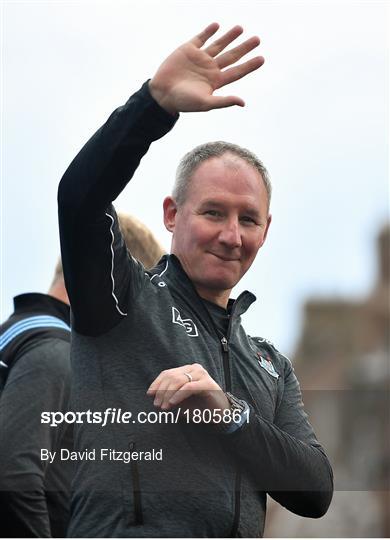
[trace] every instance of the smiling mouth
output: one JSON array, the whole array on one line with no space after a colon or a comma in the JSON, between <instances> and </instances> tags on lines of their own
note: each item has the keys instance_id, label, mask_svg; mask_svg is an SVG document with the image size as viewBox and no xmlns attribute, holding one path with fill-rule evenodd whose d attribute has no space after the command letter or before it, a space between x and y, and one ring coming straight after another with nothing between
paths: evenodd
<instances>
[{"instance_id":1,"label":"smiling mouth","mask_svg":"<svg viewBox=\"0 0 390 540\"><path fill-rule=\"evenodd\" d=\"M210 252L208 252L217 258L224 261L225 262L237 262L241 259L237 258L230 258Z\"/></svg>"}]
</instances>

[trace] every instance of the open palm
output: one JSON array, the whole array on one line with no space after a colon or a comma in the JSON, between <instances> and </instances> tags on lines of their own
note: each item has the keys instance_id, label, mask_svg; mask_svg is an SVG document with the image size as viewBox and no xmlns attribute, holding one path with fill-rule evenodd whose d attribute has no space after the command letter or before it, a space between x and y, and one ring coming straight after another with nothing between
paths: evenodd
<instances>
[{"instance_id":1,"label":"open palm","mask_svg":"<svg viewBox=\"0 0 390 540\"><path fill-rule=\"evenodd\" d=\"M206 111L212 109L237 105L244 106L243 100L236 96L213 96L215 90L239 79L260 67L264 62L263 57L256 57L236 66L230 67L245 55L259 45L260 41L258 37L252 37L229 51L224 52L225 48L239 36L244 31L240 26L236 26L228 32L205 48L201 48L211 36L215 34L219 27L218 23L212 23L198 35L175 50L162 64L153 78L150 82L150 90L152 95L161 106L171 113L194 111Z\"/></svg>"}]
</instances>

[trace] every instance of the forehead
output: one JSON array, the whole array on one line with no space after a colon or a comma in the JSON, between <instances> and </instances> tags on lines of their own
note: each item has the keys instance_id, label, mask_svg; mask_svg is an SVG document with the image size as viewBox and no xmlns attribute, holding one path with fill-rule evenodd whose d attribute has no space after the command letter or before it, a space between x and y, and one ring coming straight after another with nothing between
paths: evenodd
<instances>
[{"instance_id":1,"label":"forehead","mask_svg":"<svg viewBox=\"0 0 390 540\"><path fill-rule=\"evenodd\" d=\"M238 156L231 154L225 154L221 156L210 158L199 165L192 174L188 187L187 200L194 202L198 202L215 197L234 197L251 199L253 203L258 203L262 201L268 202L268 196L263 179L259 171L253 166Z\"/></svg>"}]
</instances>

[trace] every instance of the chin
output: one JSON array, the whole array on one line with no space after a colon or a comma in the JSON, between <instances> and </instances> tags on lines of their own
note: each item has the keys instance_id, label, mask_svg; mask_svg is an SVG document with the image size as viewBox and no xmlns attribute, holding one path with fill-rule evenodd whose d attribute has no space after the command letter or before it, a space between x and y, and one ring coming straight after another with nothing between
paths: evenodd
<instances>
[{"instance_id":1,"label":"chin","mask_svg":"<svg viewBox=\"0 0 390 540\"><path fill-rule=\"evenodd\" d=\"M220 290L229 290L233 288L238 282L240 278L235 278L231 275L223 275L209 272L211 273L208 275L203 275L201 280L207 288L211 289Z\"/></svg>"}]
</instances>

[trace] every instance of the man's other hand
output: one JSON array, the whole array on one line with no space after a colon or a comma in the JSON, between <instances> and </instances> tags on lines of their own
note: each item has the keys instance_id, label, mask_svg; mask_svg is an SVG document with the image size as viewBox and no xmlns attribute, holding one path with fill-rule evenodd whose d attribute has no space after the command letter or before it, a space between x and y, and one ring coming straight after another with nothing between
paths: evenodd
<instances>
[{"instance_id":1,"label":"man's other hand","mask_svg":"<svg viewBox=\"0 0 390 540\"><path fill-rule=\"evenodd\" d=\"M163 62L149 83L150 92L159 105L171 114L180 112L203 111L235 105L244 106L244 102L239 96L213 96L214 91L231 83L243 77L262 66L264 59L261 55L234 66L230 67L259 45L260 39L256 36L250 38L239 45L225 52L225 48L244 32L241 26L236 26L207 46L203 47L211 36L215 34L220 26L216 23L212 23L192 39L179 47Z\"/></svg>"},{"instance_id":2,"label":"man's other hand","mask_svg":"<svg viewBox=\"0 0 390 540\"><path fill-rule=\"evenodd\" d=\"M221 388L200 364L196 363L162 371L150 386L147 391L147 395L154 397L154 405L159 408L166 410L178 405L184 402L190 398L195 398L192 403L196 402L196 407L201 409L220 410L230 409L229 401Z\"/></svg>"}]
</instances>

